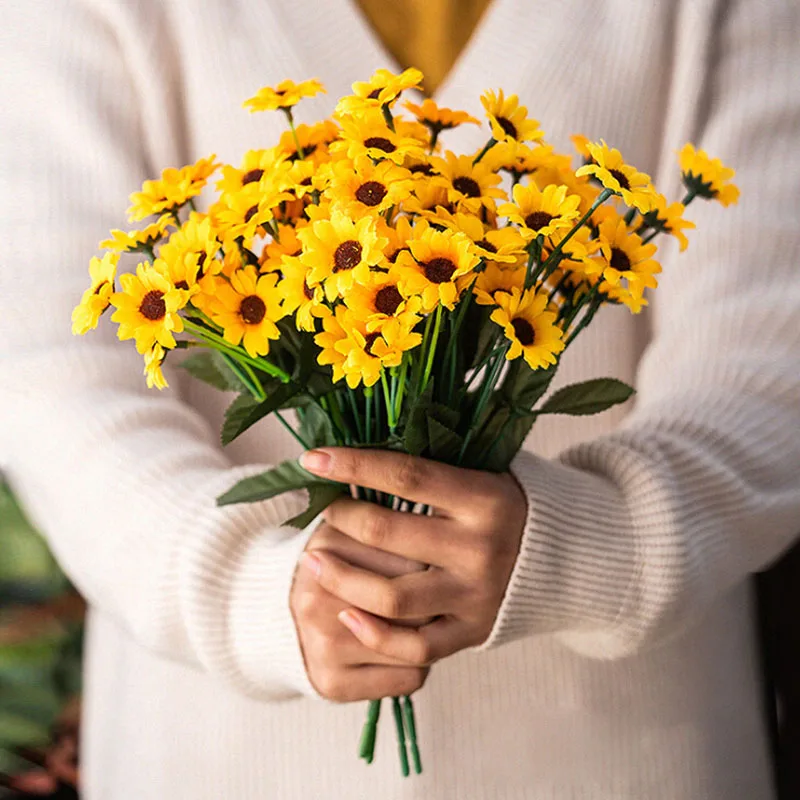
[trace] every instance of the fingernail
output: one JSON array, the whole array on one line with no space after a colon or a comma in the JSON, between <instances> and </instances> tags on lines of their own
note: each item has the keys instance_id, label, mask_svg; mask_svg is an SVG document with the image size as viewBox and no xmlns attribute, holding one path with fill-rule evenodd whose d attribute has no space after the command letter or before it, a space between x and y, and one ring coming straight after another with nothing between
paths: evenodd
<instances>
[{"instance_id":1,"label":"fingernail","mask_svg":"<svg viewBox=\"0 0 800 800\"><path fill-rule=\"evenodd\" d=\"M317 474L325 474L330 471L331 455L325 451L319 450L311 450L302 454L300 461L301 466L308 471Z\"/></svg>"},{"instance_id":2,"label":"fingernail","mask_svg":"<svg viewBox=\"0 0 800 800\"><path fill-rule=\"evenodd\" d=\"M309 552L305 552L303 555L302 562L304 566L312 572L317 580L320 576L321 572L321 562L318 557Z\"/></svg>"},{"instance_id":3,"label":"fingernail","mask_svg":"<svg viewBox=\"0 0 800 800\"><path fill-rule=\"evenodd\" d=\"M361 620L352 611L344 610L338 614L339 620L350 630L355 634L358 633L362 626Z\"/></svg>"}]
</instances>

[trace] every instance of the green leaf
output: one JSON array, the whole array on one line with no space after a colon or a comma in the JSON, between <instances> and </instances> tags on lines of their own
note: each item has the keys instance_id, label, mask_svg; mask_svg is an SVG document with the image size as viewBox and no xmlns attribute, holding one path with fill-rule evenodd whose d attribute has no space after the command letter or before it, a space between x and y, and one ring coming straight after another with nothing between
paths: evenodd
<instances>
[{"instance_id":1,"label":"green leaf","mask_svg":"<svg viewBox=\"0 0 800 800\"><path fill-rule=\"evenodd\" d=\"M635 393L634 389L623 382L612 378L601 378L587 381L562 388L553 394L543 405L539 410L539 414L548 414L588 415L601 412L613 406L626 401Z\"/></svg>"},{"instance_id":2,"label":"green leaf","mask_svg":"<svg viewBox=\"0 0 800 800\"><path fill-rule=\"evenodd\" d=\"M433 416L429 416L427 421L428 429L428 454L430 458L447 463L453 463L459 455L463 442L463 438L451 429L440 422Z\"/></svg>"},{"instance_id":3,"label":"green leaf","mask_svg":"<svg viewBox=\"0 0 800 800\"><path fill-rule=\"evenodd\" d=\"M514 458L521 448L537 416L535 412L523 411L500 406L493 411L480 435L474 439L469 448L464 464L474 468L498 473L507 471Z\"/></svg>"},{"instance_id":4,"label":"green leaf","mask_svg":"<svg viewBox=\"0 0 800 800\"><path fill-rule=\"evenodd\" d=\"M325 486L337 486L341 491L342 485L315 476L303 469L296 460L282 462L276 467L263 473L246 478L240 481L217 499L217 505L221 506L245 502L256 502L268 499L288 491Z\"/></svg>"},{"instance_id":5,"label":"green leaf","mask_svg":"<svg viewBox=\"0 0 800 800\"><path fill-rule=\"evenodd\" d=\"M511 364L500 391L504 399L509 406L528 412L540 398L544 395L555 375L556 370L555 366L545 369L531 370L523 359L519 358Z\"/></svg>"},{"instance_id":6,"label":"green leaf","mask_svg":"<svg viewBox=\"0 0 800 800\"><path fill-rule=\"evenodd\" d=\"M321 485L314 485L307 487L309 498L309 504L307 510L285 522L284 524L303 529L320 513L341 495L345 489L344 484L332 483Z\"/></svg>"},{"instance_id":7,"label":"green leaf","mask_svg":"<svg viewBox=\"0 0 800 800\"><path fill-rule=\"evenodd\" d=\"M188 371L192 376L209 384L223 391L246 392L247 388L218 351L202 351L191 355L180 362L180 366Z\"/></svg>"},{"instance_id":8,"label":"green leaf","mask_svg":"<svg viewBox=\"0 0 800 800\"><path fill-rule=\"evenodd\" d=\"M224 446L228 444L261 419L276 410L286 407L301 390L300 386L291 382L286 384L278 383L264 401L259 401L248 394L242 394L236 398L226 412L221 432L221 441Z\"/></svg>"},{"instance_id":9,"label":"green leaf","mask_svg":"<svg viewBox=\"0 0 800 800\"><path fill-rule=\"evenodd\" d=\"M303 408L302 420L299 431L302 438L313 447L319 447L327 445L335 445L336 441L334 433L333 423L327 413L316 402L307 402Z\"/></svg>"},{"instance_id":10,"label":"green leaf","mask_svg":"<svg viewBox=\"0 0 800 800\"><path fill-rule=\"evenodd\" d=\"M430 380L424 392L416 400L411 408L405 425L404 438L404 444L406 452L415 456L421 456L429 444L429 436L427 423L428 411L432 403L434 380Z\"/></svg>"}]
</instances>

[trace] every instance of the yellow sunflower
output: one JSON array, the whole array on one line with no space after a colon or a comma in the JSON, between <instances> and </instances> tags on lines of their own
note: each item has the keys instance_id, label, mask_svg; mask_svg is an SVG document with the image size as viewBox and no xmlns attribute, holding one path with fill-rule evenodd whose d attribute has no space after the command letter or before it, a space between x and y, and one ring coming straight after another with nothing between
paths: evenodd
<instances>
[{"instance_id":1,"label":"yellow sunflower","mask_svg":"<svg viewBox=\"0 0 800 800\"><path fill-rule=\"evenodd\" d=\"M345 298L345 303L357 318L365 323L367 332L379 331L392 319L398 319L413 327L420 318L421 298L415 295L404 294L400 286L402 271L395 268L386 273L380 272L372 272L366 285L355 284Z\"/></svg>"},{"instance_id":2,"label":"yellow sunflower","mask_svg":"<svg viewBox=\"0 0 800 800\"><path fill-rule=\"evenodd\" d=\"M263 184L267 192L276 185L285 190L289 182L287 174L291 164L285 153L276 147L266 149L250 150L246 152L242 159L240 167L236 168L230 165L222 165L222 176L216 183L216 188L222 193L235 193L247 186Z\"/></svg>"},{"instance_id":3,"label":"yellow sunflower","mask_svg":"<svg viewBox=\"0 0 800 800\"><path fill-rule=\"evenodd\" d=\"M391 207L399 204L411 194L414 183L410 172L388 160L376 162L362 155L353 162L343 161L333 165L333 177L326 194L333 206L343 213L355 218L368 214L378 215Z\"/></svg>"},{"instance_id":4,"label":"yellow sunflower","mask_svg":"<svg viewBox=\"0 0 800 800\"><path fill-rule=\"evenodd\" d=\"M576 151L583 159L585 163L591 163L593 160L589 147L592 142L589 138L581 134L572 134L570 138Z\"/></svg>"},{"instance_id":5,"label":"yellow sunflower","mask_svg":"<svg viewBox=\"0 0 800 800\"><path fill-rule=\"evenodd\" d=\"M556 324L556 313L548 308L548 298L546 292L537 292L532 289L522 292L517 287L513 287L510 293L498 292L494 296L498 307L489 318L503 328L505 336L511 343L506 355L507 360L513 360L522 356L532 370L548 367L556 363L558 354L564 349L563 332Z\"/></svg>"},{"instance_id":6,"label":"yellow sunflower","mask_svg":"<svg viewBox=\"0 0 800 800\"><path fill-rule=\"evenodd\" d=\"M423 79L423 74L418 69L410 68L397 75L386 69L378 69L368 82L355 82L352 86L353 95L344 97L339 102L336 109L336 113L355 114L384 105L391 105L403 91L419 87Z\"/></svg>"},{"instance_id":7,"label":"yellow sunflower","mask_svg":"<svg viewBox=\"0 0 800 800\"><path fill-rule=\"evenodd\" d=\"M571 229L579 215L578 207L580 202L579 196L567 194L567 186L550 184L542 191L533 183L526 186L517 183L513 190L514 203L508 203L501 206L498 212L521 226L520 233L527 240L540 236L548 236L561 229Z\"/></svg>"},{"instance_id":8,"label":"yellow sunflower","mask_svg":"<svg viewBox=\"0 0 800 800\"><path fill-rule=\"evenodd\" d=\"M312 97L320 93L326 93L325 88L321 82L315 79L311 79L297 83L288 79L281 82L276 87L262 87L255 95L244 102L243 106L252 112L269 111L280 109L290 109L304 97Z\"/></svg>"},{"instance_id":9,"label":"yellow sunflower","mask_svg":"<svg viewBox=\"0 0 800 800\"><path fill-rule=\"evenodd\" d=\"M629 230L623 219L619 220L608 219L599 226L598 237L600 244L600 252L605 262L600 290L610 298L624 304L634 313L639 313L647 302L643 296L645 289L658 287L655 276L662 270L660 264L652 258L658 247L652 243L643 243L641 237Z\"/></svg>"},{"instance_id":10,"label":"yellow sunflower","mask_svg":"<svg viewBox=\"0 0 800 800\"><path fill-rule=\"evenodd\" d=\"M93 257L90 262L89 269L91 280L91 285L83 294L80 302L72 312L72 331L74 335L82 335L97 327L101 315L109 306L111 296L114 290L114 282L119 255L108 251L101 258Z\"/></svg>"},{"instance_id":11,"label":"yellow sunflower","mask_svg":"<svg viewBox=\"0 0 800 800\"><path fill-rule=\"evenodd\" d=\"M137 351L143 355L157 343L166 349L171 349L177 346L173 334L183 331L183 321L177 312L186 305L186 293L174 287L160 270L143 263L138 265L135 274L126 273L120 276L121 291L111 295L110 302L116 309L110 320L119 324L118 334L119 340L135 339Z\"/></svg>"},{"instance_id":12,"label":"yellow sunflower","mask_svg":"<svg viewBox=\"0 0 800 800\"><path fill-rule=\"evenodd\" d=\"M638 171L625 163L619 150L608 147L602 139L599 143L587 143L592 162L581 167L575 172L576 176L593 175L606 188L621 196L626 204L635 208L643 214L650 210L655 199L656 192L649 175Z\"/></svg>"},{"instance_id":13,"label":"yellow sunflower","mask_svg":"<svg viewBox=\"0 0 800 800\"><path fill-rule=\"evenodd\" d=\"M455 213L455 206L449 201L448 196L447 182L443 179L434 178L415 182L414 192L401 204L401 209L410 214L415 214L427 219L434 219L438 217L442 209L449 213Z\"/></svg>"},{"instance_id":14,"label":"yellow sunflower","mask_svg":"<svg viewBox=\"0 0 800 800\"><path fill-rule=\"evenodd\" d=\"M227 246L232 247L237 239L241 239L244 247L250 247L255 236L264 234L264 225L274 218L274 211L282 202L292 200L293 196L288 192L274 190L268 193L258 184L254 183L243 187L238 191L223 194L218 201L211 206L209 213L212 225Z\"/></svg>"},{"instance_id":15,"label":"yellow sunflower","mask_svg":"<svg viewBox=\"0 0 800 800\"><path fill-rule=\"evenodd\" d=\"M431 99L426 97L420 106L407 101L404 105L416 118L420 122L432 131L438 132L454 128L462 124L473 124L480 125L480 121L470 115L466 111L455 110L440 106Z\"/></svg>"},{"instance_id":16,"label":"yellow sunflower","mask_svg":"<svg viewBox=\"0 0 800 800\"><path fill-rule=\"evenodd\" d=\"M642 219L648 226L667 233L673 236L678 240L681 251L686 251L689 242L682 230L686 229L693 229L697 226L692 222L683 218L685 207L681 202L675 202L668 205L664 196L659 194L656 199L653 209Z\"/></svg>"},{"instance_id":17,"label":"yellow sunflower","mask_svg":"<svg viewBox=\"0 0 800 800\"><path fill-rule=\"evenodd\" d=\"M711 159L704 150L696 150L692 144L686 143L679 154L679 161L684 183L689 191L699 196L709 199L715 199L725 206L738 203L740 192L737 186L729 182L735 175L735 171L724 165L720 159Z\"/></svg>"},{"instance_id":18,"label":"yellow sunflower","mask_svg":"<svg viewBox=\"0 0 800 800\"><path fill-rule=\"evenodd\" d=\"M259 258L259 267L261 272L281 272L283 268L283 261L285 257L298 257L302 252L302 244L297 235L297 231L306 225L302 223L298 226L278 224L278 237L269 242L264 248Z\"/></svg>"},{"instance_id":19,"label":"yellow sunflower","mask_svg":"<svg viewBox=\"0 0 800 800\"><path fill-rule=\"evenodd\" d=\"M426 228L418 235L408 240L409 252L401 252L396 265L405 268L400 279L401 292L407 295L419 294L422 299L422 312L429 313L440 303L452 311L459 295L458 279L474 270L481 261L466 234L446 230L438 231L433 228Z\"/></svg>"},{"instance_id":20,"label":"yellow sunflower","mask_svg":"<svg viewBox=\"0 0 800 800\"><path fill-rule=\"evenodd\" d=\"M458 212L451 214L443 210L439 217L445 227L449 230L462 232L472 240L475 253L485 261L491 261L508 264L513 264L525 255L526 242L517 229L511 226L498 229L485 225L480 218L474 215Z\"/></svg>"},{"instance_id":21,"label":"yellow sunflower","mask_svg":"<svg viewBox=\"0 0 800 800\"><path fill-rule=\"evenodd\" d=\"M295 161L300 158L297 149L298 141L303 152L303 158L318 166L328 158L328 146L339 137L339 127L333 120L325 120L311 125L301 123L296 126L295 131L297 142L289 129L281 134L277 149L291 161Z\"/></svg>"},{"instance_id":22,"label":"yellow sunflower","mask_svg":"<svg viewBox=\"0 0 800 800\"><path fill-rule=\"evenodd\" d=\"M119 253L126 252L137 252L150 253L166 234L169 228L174 222L174 217L170 214L162 214L157 221L139 230L132 230L127 232L117 229L110 231L111 238L101 242L99 246Z\"/></svg>"},{"instance_id":23,"label":"yellow sunflower","mask_svg":"<svg viewBox=\"0 0 800 800\"><path fill-rule=\"evenodd\" d=\"M503 170L509 172L514 178L516 183L524 175L537 174L544 170L551 172L559 171L572 172L571 157L556 152L553 146L542 143L532 146L510 142L500 142L493 147L482 160L495 171ZM565 181L549 181L560 183Z\"/></svg>"},{"instance_id":24,"label":"yellow sunflower","mask_svg":"<svg viewBox=\"0 0 800 800\"><path fill-rule=\"evenodd\" d=\"M193 212L180 228L173 232L159 250L159 257L167 266L170 278L176 287L188 291L197 281L201 281L207 275L215 274L221 271L222 265L216 257L220 250L221 245L217 238L210 219L207 215Z\"/></svg>"},{"instance_id":25,"label":"yellow sunflower","mask_svg":"<svg viewBox=\"0 0 800 800\"><path fill-rule=\"evenodd\" d=\"M366 155L375 160L388 159L399 165L408 157L424 158L425 154L423 146L416 138L402 135L399 131L391 131L379 110L374 110L355 116L340 116L339 120L342 130L340 139L329 146L332 154L344 153L354 162L358 157Z\"/></svg>"},{"instance_id":26,"label":"yellow sunflower","mask_svg":"<svg viewBox=\"0 0 800 800\"><path fill-rule=\"evenodd\" d=\"M489 165L482 163L473 164L473 159L467 155L459 156L448 150L443 158L432 158L431 163L435 170L447 181L448 197L449 202L464 210L477 214L483 207L494 213L496 207L495 198L504 197L504 192L499 186L502 178L494 172Z\"/></svg>"},{"instance_id":27,"label":"yellow sunflower","mask_svg":"<svg viewBox=\"0 0 800 800\"><path fill-rule=\"evenodd\" d=\"M367 215L356 222L333 209L329 219L319 219L297 233L304 248L300 259L310 268L309 283L314 284L324 282L326 298L331 302L338 297L344 297L355 282L365 284L369 281L370 268L384 259L383 250L389 242L380 236L374 220Z\"/></svg>"},{"instance_id":28,"label":"yellow sunflower","mask_svg":"<svg viewBox=\"0 0 800 800\"><path fill-rule=\"evenodd\" d=\"M166 352L162 346L156 342L149 350L144 353L144 360L145 364L144 371L148 388L157 388L161 390L169 386L162 372L162 365L165 359Z\"/></svg>"},{"instance_id":29,"label":"yellow sunflower","mask_svg":"<svg viewBox=\"0 0 800 800\"><path fill-rule=\"evenodd\" d=\"M384 367L392 368L400 365L404 353L418 346L422 340L422 335L412 330L413 324L408 318L389 319L379 331L365 332L362 321L353 316L348 315L349 325L349 337L339 346L347 355L342 367L348 385L353 388L363 382L366 387L373 385L380 377L380 370Z\"/></svg>"},{"instance_id":30,"label":"yellow sunflower","mask_svg":"<svg viewBox=\"0 0 800 800\"><path fill-rule=\"evenodd\" d=\"M309 267L296 257L283 256L280 272L284 275L277 286L283 300L283 309L288 314L294 313L296 326L299 330L312 331L316 329L315 320L325 318L331 314L330 308L325 304L325 298L322 284L308 285Z\"/></svg>"},{"instance_id":31,"label":"yellow sunflower","mask_svg":"<svg viewBox=\"0 0 800 800\"><path fill-rule=\"evenodd\" d=\"M494 295L499 292L510 294L512 289L516 288L521 292L524 288L526 272L526 266L520 266L508 268L493 262L487 264L485 269L478 274L473 289L476 302L480 305L497 305Z\"/></svg>"},{"instance_id":32,"label":"yellow sunflower","mask_svg":"<svg viewBox=\"0 0 800 800\"><path fill-rule=\"evenodd\" d=\"M387 239L387 245L384 249L384 254L389 264L394 264L402 251L408 251L408 240L417 233L421 233L423 227L427 227L427 222L422 218L413 227L410 218L406 216L399 216L395 220L393 225L379 224L379 232L381 236Z\"/></svg>"},{"instance_id":33,"label":"yellow sunflower","mask_svg":"<svg viewBox=\"0 0 800 800\"><path fill-rule=\"evenodd\" d=\"M231 274L230 282L219 280L210 309L210 315L213 322L223 328L224 339L235 347L242 343L249 356L255 357L268 354L271 340L279 339L280 333L276 324L284 315L281 295L277 288L278 276L274 273L260 275L254 266L248 265Z\"/></svg>"},{"instance_id":34,"label":"yellow sunflower","mask_svg":"<svg viewBox=\"0 0 800 800\"><path fill-rule=\"evenodd\" d=\"M220 167L213 155L208 158L202 158L194 164L185 166L178 169L170 167L162 171L161 179L144 181L141 191L130 194L131 207L127 210L130 221L139 221L149 216L175 210L203 191L209 177Z\"/></svg>"},{"instance_id":35,"label":"yellow sunflower","mask_svg":"<svg viewBox=\"0 0 800 800\"><path fill-rule=\"evenodd\" d=\"M514 142L539 141L544 135L537 121L527 117L527 107L519 105L517 94L506 98L502 89L495 92L491 90L486 91L480 98L491 126L492 136L497 142L507 141Z\"/></svg>"}]
</instances>

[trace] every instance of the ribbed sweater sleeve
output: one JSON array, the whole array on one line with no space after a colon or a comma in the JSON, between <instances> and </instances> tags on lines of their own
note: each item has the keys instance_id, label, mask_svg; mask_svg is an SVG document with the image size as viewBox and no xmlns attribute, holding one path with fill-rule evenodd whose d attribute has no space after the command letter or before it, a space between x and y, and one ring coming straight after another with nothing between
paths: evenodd
<instances>
[{"instance_id":1,"label":"ribbed sweater sleeve","mask_svg":"<svg viewBox=\"0 0 800 800\"><path fill-rule=\"evenodd\" d=\"M12 4L4 9L3 52L9 66L1 74L0 130L4 139L0 224L3 258L0 270L0 457L13 485L70 576L92 605L124 626L146 648L204 669L257 698L272 699L312 691L306 677L287 601L294 568L307 537L279 526L301 508L302 498L292 495L261 504L215 508L215 497L244 475L266 468L264 464L234 468L215 443L215 435L174 390L161 393L145 389L139 358L105 329L79 341L70 336L70 312L86 285L88 260L109 229L121 226L128 193L168 164L186 163L180 89L169 36L175 21L160 18L163 4L73 2Z\"/></svg>"},{"instance_id":2,"label":"ribbed sweater sleeve","mask_svg":"<svg viewBox=\"0 0 800 800\"><path fill-rule=\"evenodd\" d=\"M800 124L798 8L794 3L727 3L708 61L705 105L696 126L697 144L737 168L742 197L739 206L726 209L695 203L687 215L698 223L688 253L667 262L656 297L654 335L639 369L637 406L619 432L569 450L553 463L522 453L512 468L528 496L528 519L518 559L492 634L482 647L491 647L528 635L552 631L578 652L600 658L618 658L660 641L686 626L728 589L778 556L800 530L800 283L796 269L800 252L800 180L796 149ZM674 153L681 141L665 142L665 169L674 170Z\"/></svg>"}]
</instances>

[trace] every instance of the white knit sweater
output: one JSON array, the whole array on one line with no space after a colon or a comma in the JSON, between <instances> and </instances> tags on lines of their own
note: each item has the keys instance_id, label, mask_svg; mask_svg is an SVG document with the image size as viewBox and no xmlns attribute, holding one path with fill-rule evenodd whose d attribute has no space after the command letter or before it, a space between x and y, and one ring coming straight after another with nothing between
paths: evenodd
<instances>
[{"instance_id":1,"label":"white knit sweater","mask_svg":"<svg viewBox=\"0 0 800 800\"><path fill-rule=\"evenodd\" d=\"M484 647L436 664L417 702L425 775L400 778L391 726L385 721L372 767L357 761L355 747L365 707L332 705L312 696L286 601L303 537L277 525L301 506L301 497L216 510L213 498L239 478L296 452L285 434L267 422L223 452L215 443L222 410L229 399L173 371L170 392L147 391L133 347L116 343L109 328L79 341L70 336L70 311L86 285L86 263L109 228L123 227L127 196L145 178L212 152L236 162L245 148L272 144L283 124L279 115L248 115L239 105L259 87L287 77L324 79L330 93L300 106L301 119L322 118L353 81L392 64L349 0L28 0L3 5L0 129L4 140L0 208L0 460L15 488L92 608L89 627L83 772L86 800L410 799L760 800L771 797L748 576L775 558L800 530L800 177L799 12L795 0L632 2L628 0L495 0L437 99L479 113L478 93L493 86L519 93L554 142L567 149L570 131L608 139L673 197L678 195L675 150L689 138L737 168L743 198L737 208L691 207L698 228L684 257L665 251L663 277L650 310L638 317L607 308L564 360L560 383L610 374L638 386L636 407L587 419L544 418L513 468L528 495L529 517L518 561L493 633ZM476 146L484 134L465 130L444 140L452 147Z\"/></svg>"}]
</instances>

